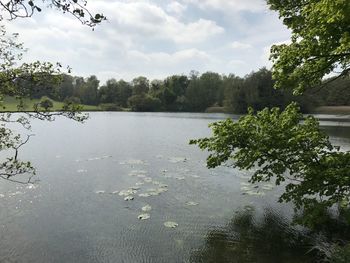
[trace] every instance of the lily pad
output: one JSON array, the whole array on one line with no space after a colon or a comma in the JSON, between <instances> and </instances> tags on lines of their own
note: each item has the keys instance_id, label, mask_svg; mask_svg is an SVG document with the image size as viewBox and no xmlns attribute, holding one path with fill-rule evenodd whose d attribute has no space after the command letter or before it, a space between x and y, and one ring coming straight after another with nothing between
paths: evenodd
<instances>
[{"instance_id":1,"label":"lily pad","mask_svg":"<svg viewBox=\"0 0 350 263\"><path fill-rule=\"evenodd\" d=\"M132 196L127 196L123 199L126 201L129 201L134 200L134 197Z\"/></svg>"},{"instance_id":2,"label":"lily pad","mask_svg":"<svg viewBox=\"0 0 350 263\"><path fill-rule=\"evenodd\" d=\"M119 193L120 196L127 196L137 193L137 191L135 190L130 189L126 190L121 190Z\"/></svg>"},{"instance_id":3,"label":"lily pad","mask_svg":"<svg viewBox=\"0 0 350 263\"><path fill-rule=\"evenodd\" d=\"M139 194L139 197L148 197L152 196L148 193L143 193Z\"/></svg>"},{"instance_id":4,"label":"lily pad","mask_svg":"<svg viewBox=\"0 0 350 263\"><path fill-rule=\"evenodd\" d=\"M160 188L155 191L159 193L167 192L169 190L166 188Z\"/></svg>"},{"instance_id":5,"label":"lily pad","mask_svg":"<svg viewBox=\"0 0 350 263\"><path fill-rule=\"evenodd\" d=\"M142 214L138 216L138 219L141 220L146 220L150 218L150 214L144 213L146 214Z\"/></svg>"},{"instance_id":6,"label":"lily pad","mask_svg":"<svg viewBox=\"0 0 350 263\"><path fill-rule=\"evenodd\" d=\"M166 221L168 222L164 222L164 226L168 228L174 228L178 227L178 223L170 221Z\"/></svg>"},{"instance_id":7,"label":"lily pad","mask_svg":"<svg viewBox=\"0 0 350 263\"><path fill-rule=\"evenodd\" d=\"M144 180L145 182L150 183L152 182L152 178L148 177L145 177Z\"/></svg>"},{"instance_id":8,"label":"lily pad","mask_svg":"<svg viewBox=\"0 0 350 263\"><path fill-rule=\"evenodd\" d=\"M155 191L147 193L152 196L157 196L161 194L157 191Z\"/></svg>"},{"instance_id":9,"label":"lily pad","mask_svg":"<svg viewBox=\"0 0 350 263\"><path fill-rule=\"evenodd\" d=\"M147 206L142 207L142 211L147 212L151 211L152 207L149 205L145 205Z\"/></svg>"}]
</instances>

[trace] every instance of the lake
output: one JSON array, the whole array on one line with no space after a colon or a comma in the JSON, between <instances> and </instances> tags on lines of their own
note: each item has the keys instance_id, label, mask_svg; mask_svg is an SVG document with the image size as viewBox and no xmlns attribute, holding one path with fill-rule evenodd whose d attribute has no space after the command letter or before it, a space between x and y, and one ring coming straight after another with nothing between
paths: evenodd
<instances>
[{"instance_id":1,"label":"lake","mask_svg":"<svg viewBox=\"0 0 350 263\"><path fill-rule=\"evenodd\" d=\"M208 170L205 165L206 153L187 143L192 139L210 135L209 123L230 117L222 114L166 113L100 113L90 113L90 118L84 125L63 118L51 123L34 121L32 131L35 135L23 148L20 157L31 161L37 169L38 184L26 186L0 181L0 262L206 262L214 262L201 257L201 251L208 249L216 254L223 247L222 242L232 242L226 236L218 234L210 245L210 235L225 232L231 220L239 210L253 210L263 214L263 208L270 207L288 219L292 213L292 207L275 203L281 189L276 189L267 183L255 188L247 184L249 173L226 167ZM350 124L327 120L324 127L335 144L350 150ZM174 228L164 226L166 222L173 222L178 225ZM138 219L141 214L149 214L150 218L145 220ZM125 201L127 195L133 196L135 200ZM216 262L230 262L223 259ZM212 249L217 246L219 250Z\"/></svg>"}]
</instances>

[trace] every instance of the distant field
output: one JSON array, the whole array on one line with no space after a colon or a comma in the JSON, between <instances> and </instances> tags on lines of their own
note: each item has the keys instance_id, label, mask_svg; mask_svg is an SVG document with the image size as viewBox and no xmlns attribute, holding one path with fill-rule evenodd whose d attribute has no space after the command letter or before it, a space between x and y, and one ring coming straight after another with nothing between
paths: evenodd
<instances>
[{"instance_id":1,"label":"distant field","mask_svg":"<svg viewBox=\"0 0 350 263\"><path fill-rule=\"evenodd\" d=\"M10 97L6 97L3 102L3 106L4 107L0 108L0 112L16 112L18 111L17 107L18 101L14 98ZM41 100L37 99L24 99L24 106L25 104L24 110L27 111L33 111L33 106L34 104L39 102ZM53 104L53 109L51 110L56 111L61 110L64 104L63 102L59 102L52 100ZM101 109L97 106L85 105L82 105L84 111L98 111Z\"/></svg>"},{"instance_id":2,"label":"distant field","mask_svg":"<svg viewBox=\"0 0 350 263\"><path fill-rule=\"evenodd\" d=\"M342 115L346 115L350 114L350 106L321 106L323 107L319 107L313 110L312 113L319 114L333 114Z\"/></svg>"}]
</instances>

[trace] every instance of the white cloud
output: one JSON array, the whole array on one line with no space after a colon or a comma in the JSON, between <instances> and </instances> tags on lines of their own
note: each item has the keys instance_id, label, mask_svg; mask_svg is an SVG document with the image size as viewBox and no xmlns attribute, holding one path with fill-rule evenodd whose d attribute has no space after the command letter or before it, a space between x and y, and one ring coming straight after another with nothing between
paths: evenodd
<instances>
[{"instance_id":1,"label":"white cloud","mask_svg":"<svg viewBox=\"0 0 350 263\"><path fill-rule=\"evenodd\" d=\"M179 15L183 15L182 14L187 8L187 6L176 1L173 1L171 2L167 5L166 10L167 12L172 13L179 16Z\"/></svg>"},{"instance_id":2,"label":"white cloud","mask_svg":"<svg viewBox=\"0 0 350 263\"><path fill-rule=\"evenodd\" d=\"M266 4L265 0L182 0L186 3L189 3L194 4L198 6L203 9L206 8L211 8L227 12L236 12L243 11L256 12L260 12L266 10Z\"/></svg>"},{"instance_id":3,"label":"white cloud","mask_svg":"<svg viewBox=\"0 0 350 263\"><path fill-rule=\"evenodd\" d=\"M252 45L245 43L240 42L238 41L234 41L230 46L231 48L236 49L247 49L252 48Z\"/></svg>"},{"instance_id":4,"label":"white cloud","mask_svg":"<svg viewBox=\"0 0 350 263\"><path fill-rule=\"evenodd\" d=\"M102 83L109 78L122 78L129 80L140 74L150 78L163 78L172 74L188 73L192 70L197 70L201 72L212 71L226 74L231 73L242 76L267 64L267 51L272 43L279 42L289 37L289 32L283 28L277 16L268 12L262 12L254 15L254 19L245 13L235 13L234 17L243 23L232 22L231 18L223 19L220 13L211 11L227 8L227 15L235 11L256 11L262 8L254 5L261 0L230 1L212 0L179 0L175 1L163 0L95 0L89 2L89 8L96 12L103 12L109 19L97 27L94 32L90 28L81 25L78 21L67 14L63 15L55 10L46 9L32 18L7 22L8 32L19 32L21 41L30 49L23 59L27 61L39 60L54 62L58 61L73 68L73 74L85 76L95 74L100 78Z\"/></svg>"},{"instance_id":5,"label":"white cloud","mask_svg":"<svg viewBox=\"0 0 350 263\"><path fill-rule=\"evenodd\" d=\"M178 18L167 13L159 6L150 2L139 1L126 3L117 1L112 3L104 1L99 1L94 4L100 9L104 8L109 11L105 15L110 18L109 22L113 25L113 29L120 32L149 38L168 40L178 43L195 43L204 41L219 34L224 33L225 29L221 27L214 21L200 18L192 22L187 23L183 22Z\"/></svg>"}]
</instances>

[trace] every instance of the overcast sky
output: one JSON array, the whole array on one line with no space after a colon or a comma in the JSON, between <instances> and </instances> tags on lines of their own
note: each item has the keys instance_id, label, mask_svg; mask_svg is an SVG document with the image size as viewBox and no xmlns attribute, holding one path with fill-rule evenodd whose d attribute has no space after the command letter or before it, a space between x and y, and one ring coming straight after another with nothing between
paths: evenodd
<instances>
[{"instance_id":1,"label":"overcast sky","mask_svg":"<svg viewBox=\"0 0 350 263\"><path fill-rule=\"evenodd\" d=\"M130 80L135 77L142 75L152 79L160 79L173 74L188 74L192 69L200 72L211 71L226 74L232 73L242 76L264 66L271 67L268 58L269 47L273 44L284 42L289 39L290 34L279 19L277 14L269 10L264 0L180 0L176 1L160 0L90 0L88 8L94 12L101 12L109 19L94 30L80 24L76 19L53 10L44 9L42 13L36 15L32 18L8 23L7 28L9 32L18 32L28 51L25 57L26 61L40 60L54 62L58 61L73 68L72 74L83 76L95 75L103 82L110 78Z\"/></svg>"}]
</instances>

